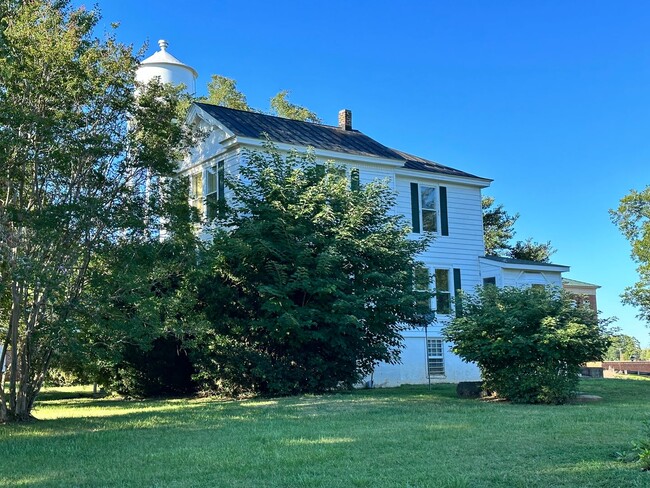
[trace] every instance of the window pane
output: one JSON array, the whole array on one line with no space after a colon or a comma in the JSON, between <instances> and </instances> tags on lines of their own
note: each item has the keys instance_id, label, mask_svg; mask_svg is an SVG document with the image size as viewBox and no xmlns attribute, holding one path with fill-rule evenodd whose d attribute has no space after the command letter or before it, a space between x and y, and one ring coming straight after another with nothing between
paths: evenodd
<instances>
[{"instance_id":1,"label":"window pane","mask_svg":"<svg viewBox=\"0 0 650 488\"><path fill-rule=\"evenodd\" d=\"M207 169L206 176L206 195L213 193L217 191L217 170L215 165Z\"/></svg>"},{"instance_id":2,"label":"window pane","mask_svg":"<svg viewBox=\"0 0 650 488\"><path fill-rule=\"evenodd\" d=\"M422 210L422 227L424 231L433 232L437 232L437 215L435 210Z\"/></svg>"},{"instance_id":3,"label":"window pane","mask_svg":"<svg viewBox=\"0 0 650 488\"><path fill-rule=\"evenodd\" d=\"M449 280L449 271L445 269L435 269L436 291L450 291Z\"/></svg>"},{"instance_id":4,"label":"window pane","mask_svg":"<svg viewBox=\"0 0 650 488\"><path fill-rule=\"evenodd\" d=\"M414 289L419 290L428 290L430 283L429 270L425 267L420 265L415 267L414 274Z\"/></svg>"},{"instance_id":5,"label":"window pane","mask_svg":"<svg viewBox=\"0 0 650 488\"><path fill-rule=\"evenodd\" d=\"M437 358L429 358L429 376L444 376L445 372L444 371L444 360Z\"/></svg>"},{"instance_id":6,"label":"window pane","mask_svg":"<svg viewBox=\"0 0 650 488\"><path fill-rule=\"evenodd\" d=\"M218 214L218 204L217 193L211 193L206 196L206 219L211 220L217 218Z\"/></svg>"},{"instance_id":7,"label":"window pane","mask_svg":"<svg viewBox=\"0 0 650 488\"><path fill-rule=\"evenodd\" d=\"M425 293L416 294L416 304L419 310L423 313L431 310L431 295L429 294L430 286L430 276L429 269L422 265L419 265L414 268L414 290L417 291L426 292L426 296Z\"/></svg>"},{"instance_id":8,"label":"window pane","mask_svg":"<svg viewBox=\"0 0 650 488\"><path fill-rule=\"evenodd\" d=\"M451 313L450 294L449 292L436 292L436 311L441 314L447 314Z\"/></svg>"},{"instance_id":9,"label":"window pane","mask_svg":"<svg viewBox=\"0 0 650 488\"><path fill-rule=\"evenodd\" d=\"M197 173L191 176L191 198L201 198L202 196L203 184L202 173Z\"/></svg>"},{"instance_id":10,"label":"window pane","mask_svg":"<svg viewBox=\"0 0 650 488\"><path fill-rule=\"evenodd\" d=\"M436 196L435 194L436 188L421 186L421 205L422 209L436 210Z\"/></svg>"}]
</instances>

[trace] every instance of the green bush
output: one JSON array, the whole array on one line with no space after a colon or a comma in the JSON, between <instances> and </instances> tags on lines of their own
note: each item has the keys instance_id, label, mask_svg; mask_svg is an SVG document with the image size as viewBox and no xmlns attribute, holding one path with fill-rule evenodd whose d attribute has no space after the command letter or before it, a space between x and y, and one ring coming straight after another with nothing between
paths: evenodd
<instances>
[{"instance_id":1,"label":"green bush","mask_svg":"<svg viewBox=\"0 0 650 488\"><path fill-rule=\"evenodd\" d=\"M463 296L464 316L455 318L444 330L445 338L455 344L451 350L467 361L476 362L481 370L486 388L501 397L517 403L542 403L557 404L564 403L575 394L578 382L579 365L587 361L599 359L608 346L608 340L603 327L592 310L586 307L576 305L572 297L561 290L549 288L498 288L491 285L477 288L475 294Z\"/></svg>"},{"instance_id":2,"label":"green bush","mask_svg":"<svg viewBox=\"0 0 650 488\"><path fill-rule=\"evenodd\" d=\"M430 237L419 240L409 240L410 227L403 218L394 214L395 197L388 186L379 182L352 188L344 168L332 164L322 165L310 154L291 153L285 156L269 145L264 152L249 153L240 168L241 180L225 180L232 191L232 207L226 208L202 257L201 269L210 270L198 285L198 299L210 327L193 354L203 386L230 394L253 393L269 395L323 392L354 384L372 371L377 362L398 363L403 340L402 332L410 327L424 324L429 317L416 305L423 293L413 291L412 274L416 256L425 249Z\"/></svg>"}]
</instances>

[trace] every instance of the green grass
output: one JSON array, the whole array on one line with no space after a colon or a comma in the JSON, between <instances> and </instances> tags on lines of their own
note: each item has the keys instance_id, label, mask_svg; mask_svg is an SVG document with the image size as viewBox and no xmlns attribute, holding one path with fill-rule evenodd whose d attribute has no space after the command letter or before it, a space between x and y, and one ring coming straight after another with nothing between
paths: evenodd
<instances>
[{"instance_id":1,"label":"green grass","mask_svg":"<svg viewBox=\"0 0 650 488\"><path fill-rule=\"evenodd\" d=\"M34 415L42 420L28 424L0 426L0 487L32 486L153 487L596 487L650 487L650 473L615 460L614 452L627 449L640 433L641 421L650 414L650 380L611 379L583 381L581 391L602 396L602 402L559 406L529 406L456 399L454 385L367 390L344 394L236 401L197 399L138 401L90 398L90 391L49 390L43 394Z\"/></svg>"}]
</instances>

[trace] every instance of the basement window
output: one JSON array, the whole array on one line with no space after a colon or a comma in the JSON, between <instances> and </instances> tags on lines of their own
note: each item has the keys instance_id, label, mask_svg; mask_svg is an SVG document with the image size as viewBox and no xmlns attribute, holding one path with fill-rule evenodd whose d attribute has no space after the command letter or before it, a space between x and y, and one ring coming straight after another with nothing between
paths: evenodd
<instances>
[{"instance_id":1,"label":"basement window","mask_svg":"<svg viewBox=\"0 0 650 488\"><path fill-rule=\"evenodd\" d=\"M428 377L445 377L444 360L444 355L443 340L440 338L427 339L427 361Z\"/></svg>"}]
</instances>

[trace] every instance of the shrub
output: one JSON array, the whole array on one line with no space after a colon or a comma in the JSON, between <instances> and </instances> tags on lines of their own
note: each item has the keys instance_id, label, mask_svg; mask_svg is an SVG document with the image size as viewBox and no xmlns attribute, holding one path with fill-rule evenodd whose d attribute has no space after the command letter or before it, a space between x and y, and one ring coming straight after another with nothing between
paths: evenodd
<instances>
[{"instance_id":1,"label":"shrub","mask_svg":"<svg viewBox=\"0 0 650 488\"><path fill-rule=\"evenodd\" d=\"M409 240L410 228L403 218L394 214L395 197L387 186L378 182L353 188L343 167L332 164L320 165L312 154L291 153L284 156L270 144L264 152L249 153L240 169L241 179L226 180L232 192L232 207L225 208L205 252L202 268L211 271L199 284L199 300L210 326L203 346L194 353L203 386L230 394L249 393L276 395L327 391L354 384L372 371L377 362L397 363L402 345L402 332L409 327L425 323L428 318L417 305L420 294L413 291L412 274L416 257L431 239Z\"/></svg>"},{"instance_id":2,"label":"shrub","mask_svg":"<svg viewBox=\"0 0 650 488\"><path fill-rule=\"evenodd\" d=\"M151 349L146 351L134 345L127 347L124 353L123 360L116 365L109 388L121 394L134 397L170 396L192 394L198 389L192 377L195 371L193 366L179 339L171 335L157 338L153 343Z\"/></svg>"},{"instance_id":3,"label":"shrub","mask_svg":"<svg viewBox=\"0 0 650 488\"><path fill-rule=\"evenodd\" d=\"M650 471L650 419L646 419L642 424L642 435L640 439L634 442L631 451L617 453L618 460L625 462L633 462L638 463L642 471Z\"/></svg>"},{"instance_id":4,"label":"shrub","mask_svg":"<svg viewBox=\"0 0 650 488\"><path fill-rule=\"evenodd\" d=\"M519 403L564 403L576 393L580 363L600 358L609 344L603 326L592 309L576 305L571 296L560 290L549 288L523 288L486 286L477 288L475 295L463 295L464 316L455 318L444 330L445 337L455 344L451 350L467 361L476 362L481 370L486 389L497 393L500 397Z\"/></svg>"}]
</instances>

